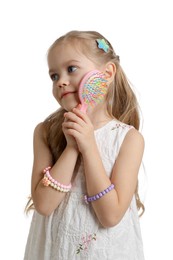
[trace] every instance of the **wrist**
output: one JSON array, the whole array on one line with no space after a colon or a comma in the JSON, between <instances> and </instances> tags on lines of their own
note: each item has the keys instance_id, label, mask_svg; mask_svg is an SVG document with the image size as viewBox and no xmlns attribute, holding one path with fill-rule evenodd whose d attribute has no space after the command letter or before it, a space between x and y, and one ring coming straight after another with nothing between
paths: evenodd
<instances>
[{"instance_id":1,"label":"wrist","mask_svg":"<svg viewBox=\"0 0 173 260\"><path fill-rule=\"evenodd\" d=\"M95 157L95 156L98 152L98 148L96 143L91 144L93 145L89 145L86 147L81 152L83 157L89 157L87 156L91 157L91 156Z\"/></svg>"},{"instance_id":2,"label":"wrist","mask_svg":"<svg viewBox=\"0 0 173 260\"><path fill-rule=\"evenodd\" d=\"M67 152L70 152L74 154L75 156L75 153L78 157L79 151L77 146L68 145L68 143L65 149Z\"/></svg>"}]
</instances>

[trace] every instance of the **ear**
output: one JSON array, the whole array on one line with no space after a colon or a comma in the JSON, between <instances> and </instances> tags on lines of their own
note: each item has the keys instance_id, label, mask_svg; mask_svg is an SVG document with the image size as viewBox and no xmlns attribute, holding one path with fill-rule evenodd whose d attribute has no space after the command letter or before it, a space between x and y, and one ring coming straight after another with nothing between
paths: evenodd
<instances>
[{"instance_id":1,"label":"ear","mask_svg":"<svg viewBox=\"0 0 173 260\"><path fill-rule=\"evenodd\" d=\"M105 69L104 73L108 82L108 84L112 83L114 79L116 72L116 65L112 62L108 62L105 67Z\"/></svg>"}]
</instances>

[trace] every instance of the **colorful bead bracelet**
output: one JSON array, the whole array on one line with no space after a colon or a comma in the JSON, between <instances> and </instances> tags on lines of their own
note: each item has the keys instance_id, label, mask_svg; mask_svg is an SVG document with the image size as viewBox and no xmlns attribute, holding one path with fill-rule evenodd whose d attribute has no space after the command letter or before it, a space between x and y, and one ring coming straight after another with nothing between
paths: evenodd
<instances>
[{"instance_id":1,"label":"colorful bead bracelet","mask_svg":"<svg viewBox=\"0 0 173 260\"><path fill-rule=\"evenodd\" d=\"M44 176L42 180L43 185L46 186L50 186L55 189L62 192L69 192L72 186L71 183L68 185L61 184L61 183L56 180L51 176L49 170L51 169L50 165L49 167L47 167L43 170Z\"/></svg>"},{"instance_id":2,"label":"colorful bead bracelet","mask_svg":"<svg viewBox=\"0 0 173 260\"><path fill-rule=\"evenodd\" d=\"M113 184L111 184L108 188L97 194L93 196L89 197L86 195L85 194L84 199L87 204L91 202L95 201L99 199L109 192L114 189L115 185Z\"/></svg>"}]
</instances>

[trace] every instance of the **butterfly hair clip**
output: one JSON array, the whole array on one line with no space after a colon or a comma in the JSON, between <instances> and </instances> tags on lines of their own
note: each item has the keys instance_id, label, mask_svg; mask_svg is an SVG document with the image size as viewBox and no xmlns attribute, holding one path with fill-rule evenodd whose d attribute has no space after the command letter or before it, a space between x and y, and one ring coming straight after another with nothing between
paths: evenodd
<instances>
[{"instance_id":1,"label":"butterfly hair clip","mask_svg":"<svg viewBox=\"0 0 173 260\"><path fill-rule=\"evenodd\" d=\"M105 40L106 39L97 39L96 41L98 45L98 48L103 50L105 50L103 51L107 53L109 49L109 45L108 44Z\"/></svg>"}]
</instances>

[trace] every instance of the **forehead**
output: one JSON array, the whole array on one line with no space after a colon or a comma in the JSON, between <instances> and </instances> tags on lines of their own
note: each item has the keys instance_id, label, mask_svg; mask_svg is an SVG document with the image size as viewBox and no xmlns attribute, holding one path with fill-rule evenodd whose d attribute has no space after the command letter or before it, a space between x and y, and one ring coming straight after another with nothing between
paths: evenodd
<instances>
[{"instance_id":1,"label":"forehead","mask_svg":"<svg viewBox=\"0 0 173 260\"><path fill-rule=\"evenodd\" d=\"M74 42L66 42L64 43L59 43L54 46L50 50L48 54L48 63L49 71L53 71L57 70L61 68L65 68L70 65L76 65L82 68L90 66L90 67L94 67L97 65L94 60L91 59L93 58L90 58L80 44L74 44Z\"/></svg>"},{"instance_id":2,"label":"forehead","mask_svg":"<svg viewBox=\"0 0 173 260\"><path fill-rule=\"evenodd\" d=\"M48 61L51 61L55 59L61 61L70 60L72 59L79 60L77 59L81 60L82 58L86 58L82 51L78 46L74 46L74 44L72 43L61 43L59 44L58 44L52 48L50 50L48 54Z\"/></svg>"}]
</instances>

